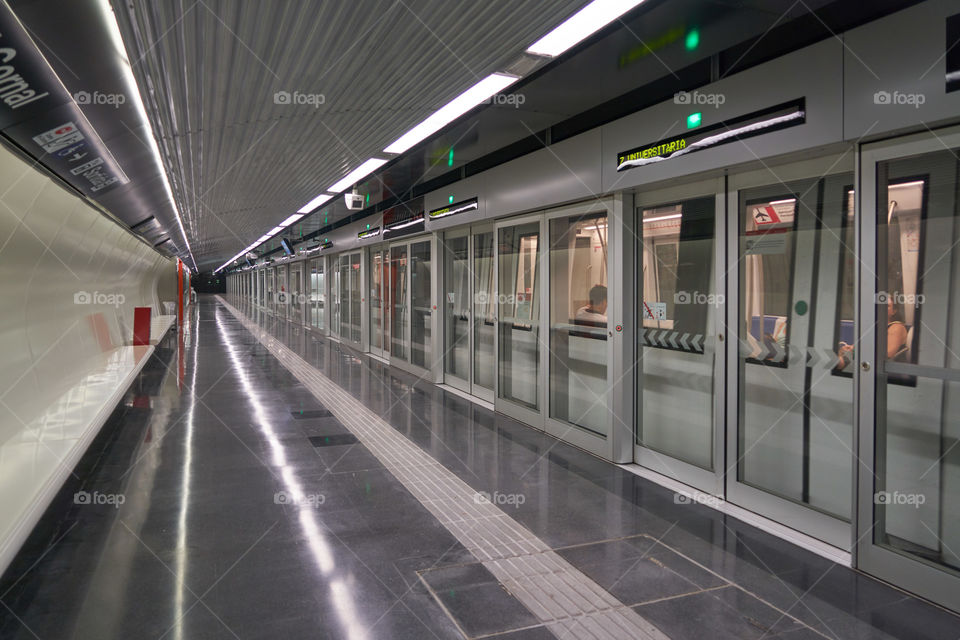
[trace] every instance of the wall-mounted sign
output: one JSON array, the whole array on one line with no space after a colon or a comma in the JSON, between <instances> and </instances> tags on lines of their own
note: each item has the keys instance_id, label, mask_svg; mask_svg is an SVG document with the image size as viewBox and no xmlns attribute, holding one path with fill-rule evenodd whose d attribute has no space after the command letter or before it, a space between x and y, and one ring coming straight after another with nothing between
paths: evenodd
<instances>
[{"instance_id":1,"label":"wall-mounted sign","mask_svg":"<svg viewBox=\"0 0 960 640\"><path fill-rule=\"evenodd\" d=\"M97 133L92 127L22 25L6 3L0 2L0 130L70 185L90 197L96 197L115 187L130 182L127 177Z\"/></svg>"},{"instance_id":2,"label":"wall-mounted sign","mask_svg":"<svg viewBox=\"0 0 960 640\"><path fill-rule=\"evenodd\" d=\"M617 171L622 171L664 161L723 144L805 123L805 102L802 98L797 100L704 127L684 134L638 147L617 154Z\"/></svg>"},{"instance_id":3,"label":"wall-mounted sign","mask_svg":"<svg viewBox=\"0 0 960 640\"><path fill-rule=\"evenodd\" d=\"M333 247L333 243L331 241L327 240L323 242L317 247L320 250L325 250L329 249Z\"/></svg>"},{"instance_id":4,"label":"wall-mounted sign","mask_svg":"<svg viewBox=\"0 0 960 640\"><path fill-rule=\"evenodd\" d=\"M364 239L372 237L379 236L381 232L381 228L379 226L373 228L367 229L358 233L357 235L358 239Z\"/></svg>"},{"instance_id":5,"label":"wall-mounted sign","mask_svg":"<svg viewBox=\"0 0 960 640\"><path fill-rule=\"evenodd\" d=\"M471 199L451 204L444 207L430 211L429 214L430 219L437 219L478 209L478 198Z\"/></svg>"}]
</instances>

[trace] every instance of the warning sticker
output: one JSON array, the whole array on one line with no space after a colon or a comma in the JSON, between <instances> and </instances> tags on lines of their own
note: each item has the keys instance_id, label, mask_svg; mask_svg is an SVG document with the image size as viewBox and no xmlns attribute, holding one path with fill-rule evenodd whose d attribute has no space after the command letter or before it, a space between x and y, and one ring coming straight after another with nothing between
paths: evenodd
<instances>
[{"instance_id":1,"label":"warning sticker","mask_svg":"<svg viewBox=\"0 0 960 640\"><path fill-rule=\"evenodd\" d=\"M42 133L32 139L48 153L54 153L70 145L85 139L84 135L79 131L73 122L68 122Z\"/></svg>"},{"instance_id":2,"label":"warning sticker","mask_svg":"<svg viewBox=\"0 0 960 640\"><path fill-rule=\"evenodd\" d=\"M795 201L791 200L782 202L773 202L752 207L752 216L757 226L774 225L786 223L792 223L794 218Z\"/></svg>"},{"instance_id":3,"label":"warning sticker","mask_svg":"<svg viewBox=\"0 0 960 640\"><path fill-rule=\"evenodd\" d=\"M666 302L651 302L643 301L643 319L662 320L666 320Z\"/></svg>"}]
</instances>

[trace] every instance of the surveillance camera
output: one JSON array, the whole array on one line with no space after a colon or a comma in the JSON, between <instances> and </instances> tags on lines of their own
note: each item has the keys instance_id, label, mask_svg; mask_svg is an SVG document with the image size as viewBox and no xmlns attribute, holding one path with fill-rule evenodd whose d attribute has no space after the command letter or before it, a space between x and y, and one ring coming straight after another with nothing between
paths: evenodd
<instances>
[{"instance_id":1,"label":"surveillance camera","mask_svg":"<svg viewBox=\"0 0 960 640\"><path fill-rule=\"evenodd\" d=\"M350 210L360 210L364 208L364 197L359 194L349 193L344 196L346 206Z\"/></svg>"}]
</instances>

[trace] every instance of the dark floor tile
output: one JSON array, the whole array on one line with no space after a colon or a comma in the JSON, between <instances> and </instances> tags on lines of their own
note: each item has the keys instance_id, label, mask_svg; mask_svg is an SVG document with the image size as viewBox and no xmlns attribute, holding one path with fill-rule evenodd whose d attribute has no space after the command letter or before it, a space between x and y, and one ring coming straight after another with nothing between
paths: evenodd
<instances>
[{"instance_id":1,"label":"dark floor tile","mask_svg":"<svg viewBox=\"0 0 960 640\"><path fill-rule=\"evenodd\" d=\"M764 611L764 605L758 601L749 603L746 594L731 595L724 593L736 587L725 587L720 589L641 605L633 608L642 616L655 625L672 640L701 640L706 637L716 640L751 640L770 636L770 628L765 620L776 619L775 610Z\"/></svg>"},{"instance_id":2,"label":"dark floor tile","mask_svg":"<svg viewBox=\"0 0 960 640\"><path fill-rule=\"evenodd\" d=\"M505 590L491 573L480 563L470 565L444 568L425 571L421 575L439 600L469 637L490 635L537 625L538 621L517 599Z\"/></svg>"}]
</instances>

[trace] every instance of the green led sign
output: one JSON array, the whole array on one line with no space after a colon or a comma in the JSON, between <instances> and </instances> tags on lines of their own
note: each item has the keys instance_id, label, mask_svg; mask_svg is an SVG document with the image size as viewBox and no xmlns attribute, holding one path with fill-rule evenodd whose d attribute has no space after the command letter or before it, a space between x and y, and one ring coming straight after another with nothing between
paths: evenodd
<instances>
[{"instance_id":1,"label":"green led sign","mask_svg":"<svg viewBox=\"0 0 960 640\"><path fill-rule=\"evenodd\" d=\"M454 149L451 147L449 151L448 159L448 163L447 163L449 167L452 167L454 163Z\"/></svg>"},{"instance_id":2,"label":"green led sign","mask_svg":"<svg viewBox=\"0 0 960 640\"><path fill-rule=\"evenodd\" d=\"M696 112L687 116L686 125L688 129L692 129L697 127L701 125L702 119L702 112Z\"/></svg>"},{"instance_id":3,"label":"green led sign","mask_svg":"<svg viewBox=\"0 0 960 640\"><path fill-rule=\"evenodd\" d=\"M699 46L700 38L699 30L696 28L692 28L687 34L685 38L685 48L689 51L693 51Z\"/></svg>"},{"instance_id":4,"label":"green led sign","mask_svg":"<svg viewBox=\"0 0 960 640\"><path fill-rule=\"evenodd\" d=\"M454 202L454 196L452 195L451 194L448 198L448 203L451 204Z\"/></svg>"}]
</instances>

